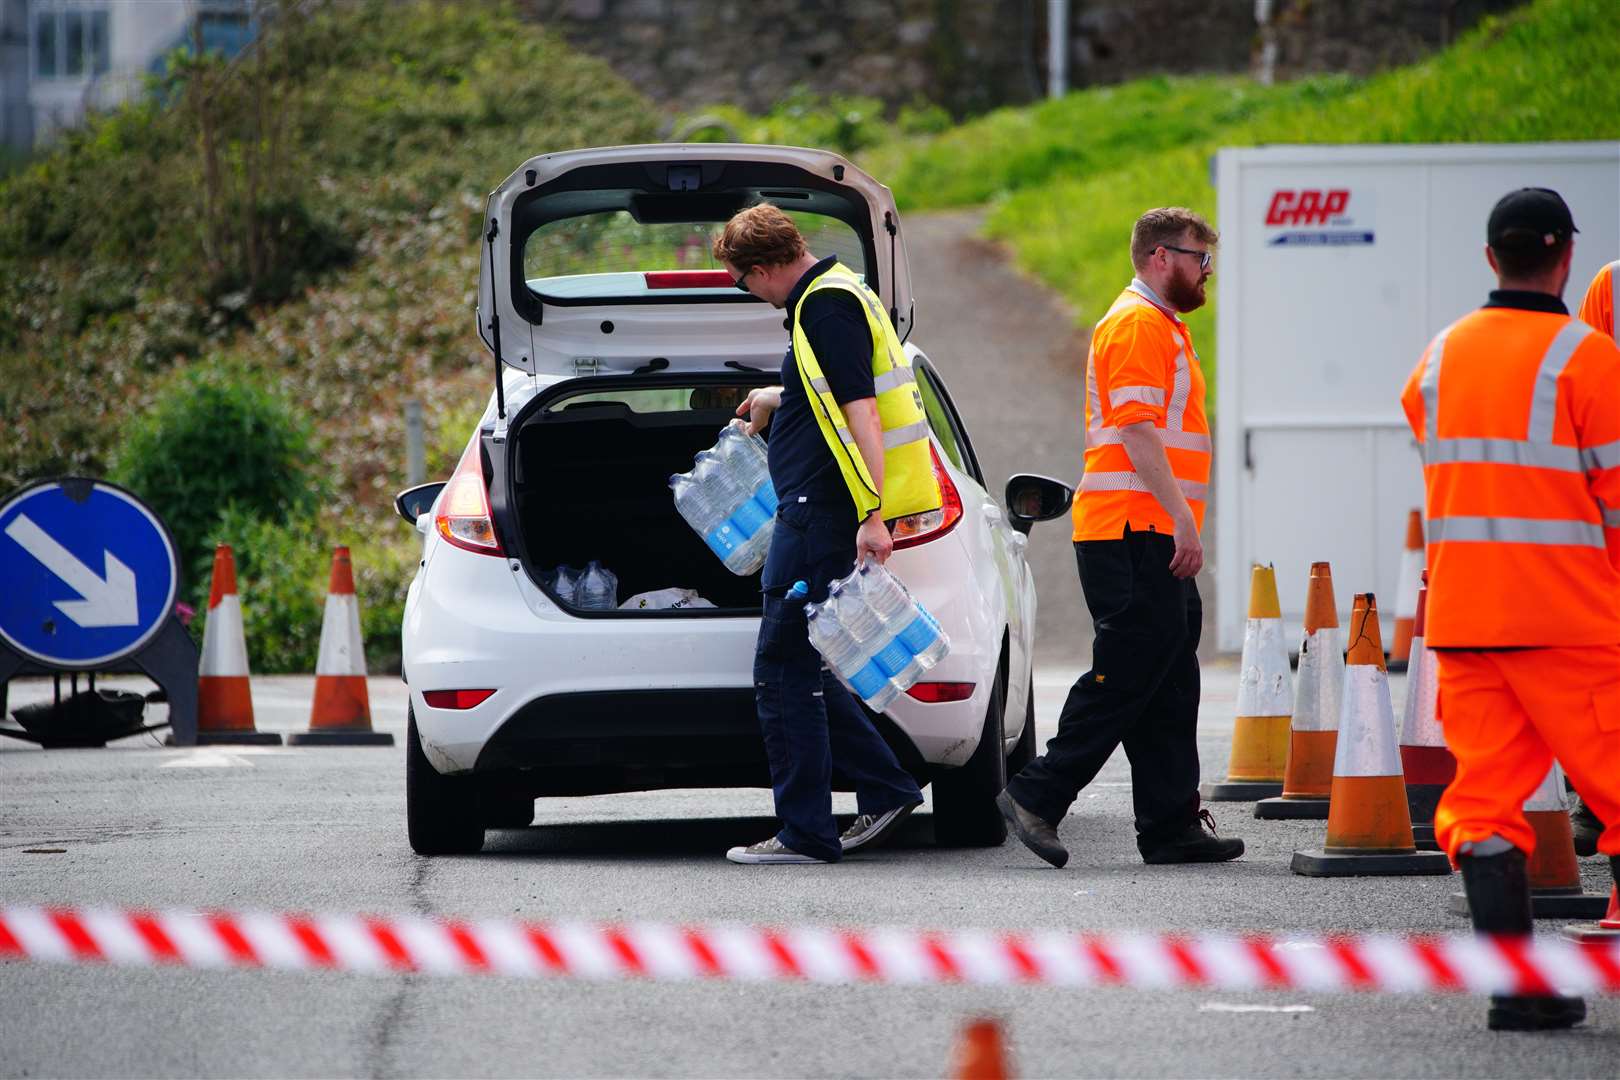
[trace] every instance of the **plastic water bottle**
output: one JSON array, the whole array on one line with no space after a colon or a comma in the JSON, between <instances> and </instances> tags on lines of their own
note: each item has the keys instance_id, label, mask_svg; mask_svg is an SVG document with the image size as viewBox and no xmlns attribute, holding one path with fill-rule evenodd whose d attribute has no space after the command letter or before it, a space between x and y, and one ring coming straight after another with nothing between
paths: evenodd
<instances>
[{"instance_id":1,"label":"plastic water bottle","mask_svg":"<svg viewBox=\"0 0 1620 1080\"><path fill-rule=\"evenodd\" d=\"M763 444L743 434L740 426L724 428L715 448L697 453L692 471L671 477L678 510L733 573L749 575L763 566L774 527L775 492L769 485L767 466L762 453Z\"/></svg>"},{"instance_id":2,"label":"plastic water bottle","mask_svg":"<svg viewBox=\"0 0 1620 1080\"><path fill-rule=\"evenodd\" d=\"M576 601L577 584L580 575L580 571L570 566L559 564L552 573L553 588L559 599L573 605Z\"/></svg>"},{"instance_id":3,"label":"plastic water bottle","mask_svg":"<svg viewBox=\"0 0 1620 1080\"><path fill-rule=\"evenodd\" d=\"M896 635L898 642L913 656L923 672L932 668L949 651L949 642L936 620L909 593L903 583L883 566L864 561L855 574L863 582L862 595L889 631Z\"/></svg>"},{"instance_id":4,"label":"plastic water bottle","mask_svg":"<svg viewBox=\"0 0 1620 1080\"><path fill-rule=\"evenodd\" d=\"M723 507L717 505L714 491L692 474L675 474L668 480L673 492L677 510L723 563L734 572L741 574L751 573L753 569L739 569L752 556L752 552L743 549L744 537L730 524L728 516Z\"/></svg>"},{"instance_id":5,"label":"plastic water bottle","mask_svg":"<svg viewBox=\"0 0 1620 1080\"><path fill-rule=\"evenodd\" d=\"M593 610L611 610L617 607L617 576L604 568L598 560L591 560L577 584L575 603L577 607Z\"/></svg>"},{"instance_id":6,"label":"plastic water bottle","mask_svg":"<svg viewBox=\"0 0 1620 1080\"><path fill-rule=\"evenodd\" d=\"M743 422L737 419L723 429L715 448L715 454L724 461L743 489L749 492L768 514L774 514L779 503L769 476L768 458L765 444L757 435L749 436L743 430Z\"/></svg>"},{"instance_id":7,"label":"plastic water bottle","mask_svg":"<svg viewBox=\"0 0 1620 1080\"><path fill-rule=\"evenodd\" d=\"M811 643L845 684L875 710L883 711L901 692L839 621L837 612L831 603L819 605L808 605L806 609L808 631ZM802 582L795 584L793 595L804 596L807 592L797 592Z\"/></svg>"},{"instance_id":8,"label":"plastic water bottle","mask_svg":"<svg viewBox=\"0 0 1620 1080\"><path fill-rule=\"evenodd\" d=\"M888 678L894 679L902 689L911 685L922 672L912 656L887 627L864 593L864 578L858 571L831 585L828 602L835 607L840 621L849 633Z\"/></svg>"}]
</instances>

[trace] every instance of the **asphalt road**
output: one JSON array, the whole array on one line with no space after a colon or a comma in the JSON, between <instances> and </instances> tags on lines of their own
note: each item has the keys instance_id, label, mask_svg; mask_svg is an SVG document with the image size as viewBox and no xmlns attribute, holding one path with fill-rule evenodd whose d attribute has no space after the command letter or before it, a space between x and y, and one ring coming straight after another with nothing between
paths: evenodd
<instances>
[{"instance_id":1,"label":"asphalt road","mask_svg":"<svg viewBox=\"0 0 1620 1080\"><path fill-rule=\"evenodd\" d=\"M996 850L935 850L927 812L914 816L894 846L830 867L737 867L723 861L723 849L770 833L770 794L762 790L669 792L541 801L534 828L491 832L483 855L425 860L411 854L404 837L403 748L163 748L149 735L96 750L44 752L7 739L0 743L0 903L438 914L465 916L942 927L1461 931L1464 922L1445 911L1455 878L1312 880L1288 872L1290 851L1321 841L1319 823L1254 822L1243 805L1216 806L1223 831L1247 839L1245 859L1218 867L1144 867L1132 846L1127 766L1118 755L1063 823L1072 863L1053 871L1013 842ZM1027 1076L1614 1076L1620 1073L1620 1004L1599 1000L1585 1029L1557 1035L1488 1035L1480 999L1005 989L622 984L67 967L0 962L0 1074L7 1076L424 1076L429 1075L944 1076L960 1024L982 1013L1005 1020L1018 1073ZM1237 679L1233 666L1208 668L1200 745L1206 774L1223 775ZM307 726L309 678L255 679L260 728L293 732ZM403 690L395 679L372 680L376 726L403 736ZM1038 713L1045 738L1074 671L1043 666L1038 675ZM13 704L49 694L49 683L17 682ZM1589 889L1601 888L1603 863L1585 861Z\"/></svg>"}]
</instances>

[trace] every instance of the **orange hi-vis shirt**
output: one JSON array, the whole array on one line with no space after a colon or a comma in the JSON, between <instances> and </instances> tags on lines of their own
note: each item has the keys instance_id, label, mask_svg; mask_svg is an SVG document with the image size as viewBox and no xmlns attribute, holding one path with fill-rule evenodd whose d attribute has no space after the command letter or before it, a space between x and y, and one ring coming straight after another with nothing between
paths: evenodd
<instances>
[{"instance_id":1,"label":"orange hi-vis shirt","mask_svg":"<svg viewBox=\"0 0 1620 1080\"><path fill-rule=\"evenodd\" d=\"M1401 402L1422 451L1426 495L1428 587L1425 644L1430 647L1470 648L1620 645L1620 346L1567 314L1494 305L1469 314L1439 334L1429 346L1405 386Z\"/></svg>"},{"instance_id":2,"label":"orange hi-vis shirt","mask_svg":"<svg viewBox=\"0 0 1620 1080\"><path fill-rule=\"evenodd\" d=\"M1615 323L1616 310L1620 308L1620 260L1608 264L1599 271L1589 286L1578 312L1578 318L1612 338L1617 338Z\"/></svg>"},{"instance_id":3,"label":"orange hi-vis shirt","mask_svg":"<svg viewBox=\"0 0 1620 1080\"><path fill-rule=\"evenodd\" d=\"M1212 446L1205 408L1206 384L1188 327L1141 279L1134 279L1092 331L1086 380L1084 473L1073 506L1074 540L1118 540L1129 526L1132 531L1173 532L1173 520L1137 474L1121 440L1120 427L1151 420L1159 430L1173 472L1189 502L1200 531L1206 505Z\"/></svg>"}]
</instances>

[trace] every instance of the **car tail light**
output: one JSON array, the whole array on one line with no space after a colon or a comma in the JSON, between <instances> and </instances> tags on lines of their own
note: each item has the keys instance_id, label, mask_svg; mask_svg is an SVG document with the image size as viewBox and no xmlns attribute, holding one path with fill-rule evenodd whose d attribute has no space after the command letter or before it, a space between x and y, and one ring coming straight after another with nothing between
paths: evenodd
<instances>
[{"instance_id":1,"label":"car tail light","mask_svg":"<svg viewBox=\"0 0 1620 1080\"><path fill-rule=\"evenodd\" d=\"M731 289L734 285L734 280L728 272L722 269L695 269L691 270L652 271L644 273L645 286L650 290L722 287Z\"/></svg>"},{"instance_id":2,"label":"car tail light","mask_svg":"<svg viewBox=\"0 0 1620 1080\"><path fill-rule=\"evenodd\" d=\"M423 691L424 703L433 708L462 710L474 708L489 698L495 691L491 689L453 689Z\"/></svg>"},{"instance_id":3,"label":"car tail light","mask_svg":"<svg viewBox=\"0 0 1620 1080\"><path fill-rule=\"evenodd\" d=\"M975 687L973 682L919 682L907 689L907 694L916 700L928 703L939 703L965 700L971 697Z\"/></svg>"},{"instance_id":4,"label":"car tail light","mask_svg":"<svg viewBox=\"0 0 1620 1080\"><path fill-rule=\"evenodd\" d=\"M964 515L960 494L942 463L936 448L930 443L934 474L942 493L942 506L938 509L895 519L892 533L895 549L906 548L937 539L952 530Z\"/></svg>"},{"instance_id":5,"label":"car tail light","mask_svg":"<svg viewBox=\"0 0 1620 1080\"><path fill-rule=\"evenodd\" d=\"M475 437L468 447L440 498L435 524L439 533L452 545L472 552L500 556L504 553L494 529L487 489L482 472L479 439Z\"/></svg>"}]
</instances>

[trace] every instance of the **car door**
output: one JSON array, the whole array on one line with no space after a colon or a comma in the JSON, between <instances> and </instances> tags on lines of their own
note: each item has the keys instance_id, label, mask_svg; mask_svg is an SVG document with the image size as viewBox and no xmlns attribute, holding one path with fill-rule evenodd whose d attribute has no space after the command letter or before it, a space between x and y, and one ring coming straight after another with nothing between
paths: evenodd
<instances>
[{"instance_id":1,"label":"car door","mask_svg":"<svg viewBox=\"0 0 1620 1080\"><path fill-rule=\"evenodd\" d=\"M1009 633L1009 665L1006 701L1009 739L1018 735L1014 725L1024 718L1026 695L1031 692L1030 677L1034 621L1034 594L1025 552L1028 538L1011 527L997 499L986 489L984 477L967 432L941 376L924 354L917 352L913 360L925 414L949 466L963 478L959 486L965 513L978 513L985 522L990 540L986 554L995 561Z\"/></svg>"}]
</instances>

